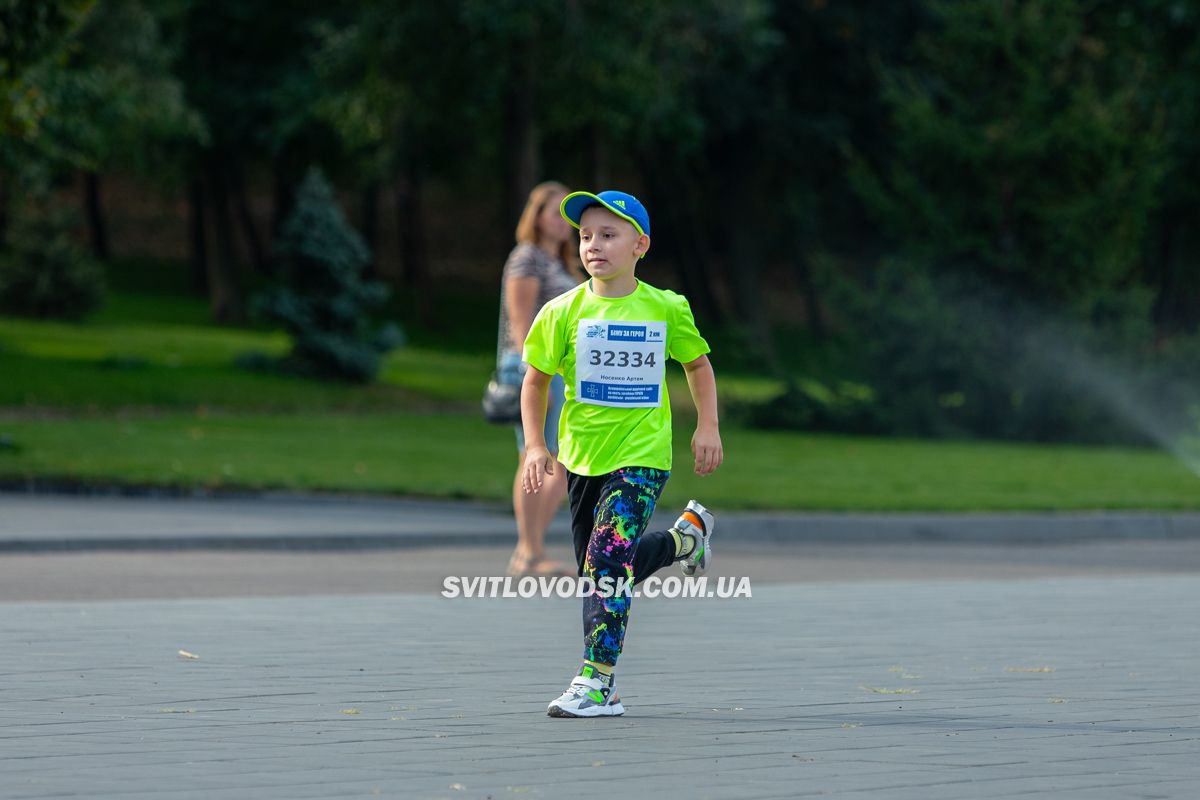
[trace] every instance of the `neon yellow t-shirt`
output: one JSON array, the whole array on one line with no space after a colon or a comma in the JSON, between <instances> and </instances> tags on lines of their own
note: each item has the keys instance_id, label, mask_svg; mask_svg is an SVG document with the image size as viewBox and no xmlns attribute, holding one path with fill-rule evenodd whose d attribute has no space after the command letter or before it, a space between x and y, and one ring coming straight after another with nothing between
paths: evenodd
<instances>
[{"instance_id":1,"label":"neon yellow t-shirt","mask_svg":"<svg viewBox=\"0 0 1200 800\"><path fill-rule=\"evenodd\" d=\"M537 314L525 342L523 358L528 364L546 374L562 373L566 386L566 401L559 423L560 460L572 473L588 476L603 475L623 467L638 466L669 470L672 464L670 404L665 381L665 359L689 362L709 352L708 344L699 334L686 298L668 290L660 290L640 281L632 294L617 299L594 295L588 281L548 302Z\"/></svg>"}]
</instances>

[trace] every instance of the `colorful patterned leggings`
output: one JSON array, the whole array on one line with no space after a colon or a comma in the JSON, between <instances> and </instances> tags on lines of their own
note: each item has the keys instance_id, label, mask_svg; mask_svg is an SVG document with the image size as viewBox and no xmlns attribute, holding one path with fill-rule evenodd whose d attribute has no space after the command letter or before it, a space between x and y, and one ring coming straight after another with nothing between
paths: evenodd
<instances>
[{"instance_id":1,"label":"colorful patterned leggings","mask_svg":"<svg viewBox=\"0 0 1200 800\"><path fill-rule=\"evenodd\" d=\"M599 582L602 577L627 580L630 586L644 580L660 568L674 562L674 538L666 531L644 532L669 475L668 471L642 467L626 467L602 476L584 476L568 473L568 490L575 552L580 576ZM615 664L622 650L631 597L619 592L606 598L598 591L583 599L584 659L607 664Z\"/></svg>"}]
</instances>

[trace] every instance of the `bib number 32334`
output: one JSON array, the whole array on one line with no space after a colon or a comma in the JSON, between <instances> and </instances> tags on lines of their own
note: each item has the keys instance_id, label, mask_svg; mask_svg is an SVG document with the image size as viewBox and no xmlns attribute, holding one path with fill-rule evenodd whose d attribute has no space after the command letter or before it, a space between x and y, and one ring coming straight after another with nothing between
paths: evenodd
<instances>
[{"instance_id":1,"label":"bib number 32334","mask_svg":"<svg viewBox=\"0 0 1200 800\"><path fill-rule=\"evenodd\" d=\"M661 396L666 354L666 322L644 322L583 319L579 321L577 332L576 398L579 402L612 407L660 407L662 402Z\"/></svg>"}]
</instances>

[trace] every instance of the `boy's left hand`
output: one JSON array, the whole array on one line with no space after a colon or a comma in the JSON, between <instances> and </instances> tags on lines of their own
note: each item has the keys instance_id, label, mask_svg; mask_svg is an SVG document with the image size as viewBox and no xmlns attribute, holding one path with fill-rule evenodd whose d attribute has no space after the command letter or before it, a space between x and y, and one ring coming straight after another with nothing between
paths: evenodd
<instances>
[{"instance_id":1,"label":"boy's left hand","mask_svg":"<svg viewBox=\"0 0 1200 800\"><path fill-rule=\"evenodd\" d=\"M702 476L710 474L718 468L723 460L723 449L718 429L714 426L699 426L691 439L691 446L695 462L695 473Z\"/></svg>"}]
</instances>

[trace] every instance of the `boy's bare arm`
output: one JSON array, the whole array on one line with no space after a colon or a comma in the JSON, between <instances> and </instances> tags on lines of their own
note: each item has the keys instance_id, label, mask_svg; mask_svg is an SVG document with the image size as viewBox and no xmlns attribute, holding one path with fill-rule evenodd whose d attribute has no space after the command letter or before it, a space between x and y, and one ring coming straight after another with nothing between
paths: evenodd
<instances>
[{"instance_id":1,"label":"boy's bare arm","mask_svg":"<svg viewBox=\"0 0 1200 800\"><path fill-rule=\"evenodd\" d=\"M546 446L544 431L549 387L552 376L529 366L526 370L522 386L521 399L522 424L526 443L525 459L522 471L522 485L526 493L537 493L542 485L546 474L554 474L554 460Z\"/></svg>"},{"instance_id":2,"label":"boy's bare arm","mask_svg":"<svg viewBox=\"0 0 1200 800\"><path fill-rule=\"evenodd\" d=\"M709 360L706 355L683 364L692 398L697 410L697 427L691 443L695 462L695 472L699 475L708 475L717 469L723 461L723 450L719 432L715 375Z\"/></svg>"}]
</instances>

